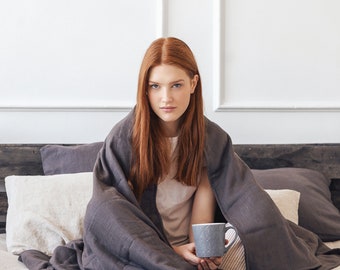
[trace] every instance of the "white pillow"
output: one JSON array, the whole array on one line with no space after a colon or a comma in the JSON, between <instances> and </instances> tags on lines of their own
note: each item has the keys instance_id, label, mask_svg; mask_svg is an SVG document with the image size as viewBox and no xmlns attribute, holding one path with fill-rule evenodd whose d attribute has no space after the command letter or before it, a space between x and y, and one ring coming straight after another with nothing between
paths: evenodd
<instances>
[{"instance_id":1,"label":"white pillow","mask_svg":"<svg viewBox=\"0 0 340 270\"><path fill-rule=\"evenodd\" d=\"M286 189L276 190L271 190L267 189L264 191L266 191L279 209L282 215L287 219L295 223L296 224L298 224L298 211L300 196L300 192L293 190Z\"/></svg>"},{"instance_id":2,"label":"white pillow","mask_svg":"<svg viewBox=\"0 0 340 270\"><path fill-rule=\"evenodd\" d=\"M65 174L46 176L9 176L5 178L5 182L9 206L7 214L6 229L6 241L8 251L17 254L29 249L36 249L50 255L57 246L65 244L72 240L82 238L83 230L83 221L87 205L92 195L93 175L91 171L85 173Z\"/></svg>"}]
</instances>

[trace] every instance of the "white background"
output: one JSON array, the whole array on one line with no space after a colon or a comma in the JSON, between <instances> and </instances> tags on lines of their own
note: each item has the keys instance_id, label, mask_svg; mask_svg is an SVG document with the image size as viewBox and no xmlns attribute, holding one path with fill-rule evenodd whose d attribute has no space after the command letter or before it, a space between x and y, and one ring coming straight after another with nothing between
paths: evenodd
<instances>
[{"instance_id":1,"label":"white background","mask_svg":"<svg viewBox=\"0 0 340 270\"><path fill-rule=\"evenodd\" d=\"M192 49L199 64L203 85L206 115L219 124L232 136L234 143L340 143L340 18L338 14L340 2L336 0L183 0L125 0L120 1L98 0L60 0L14 0L0 2L0 143L85 143L103 140L114 124L127 114L134 104L139 66L146 48L155 39L161 36L175 36L184 40Z\"/></svg>"}]
</instances>

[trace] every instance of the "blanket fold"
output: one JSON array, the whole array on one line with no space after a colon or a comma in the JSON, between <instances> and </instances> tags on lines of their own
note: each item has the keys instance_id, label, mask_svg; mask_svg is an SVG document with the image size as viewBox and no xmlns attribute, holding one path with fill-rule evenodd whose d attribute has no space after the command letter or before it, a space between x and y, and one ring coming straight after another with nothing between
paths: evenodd
<instances>
[{"instance_id":1,"label":"blanket fold","mask_svg":"<svg viewBox=\"0 0 340 270\"><path fill-rule=\"evenodd\" d=\"M111 269L165 269L195 269L195 267L186 262L178 255L171 248L164 234L161 219L156 207L155 198L157 186L150 186L144 193L139 204L129 186L127 178L129 173L131 158L131 135L134 118L134 110L129 115L115 126L109 134L99 154L94 171L94 182L93 195L87 209L85 219L83 243L83 250L78 250L71 252L73 246L68 244L69 254L74 259L69 268L65 262L62 269L74 269L72 263L76 261L80 269L106 270ZM250 170L242 160L234 153L231 140L228 134L215 124L206 118L205 163L207 167L208 175L221 213L224 219L234 225L237 229L245 250L247 269L256 270L273 269L277 270L330 269L340 265L340 252L336 250L332 251L324 245L316 235L284 219L278 209L268 195L256 182ZM49 260L47 268L37 268L42 265L41 260L33 260L37 266L31 265L30 269L60 269L61 262L55 260L65 250L57 249ZM34 255L32 251L25 251L20 258L28 265Z\"/></svg>"}]
</instances>

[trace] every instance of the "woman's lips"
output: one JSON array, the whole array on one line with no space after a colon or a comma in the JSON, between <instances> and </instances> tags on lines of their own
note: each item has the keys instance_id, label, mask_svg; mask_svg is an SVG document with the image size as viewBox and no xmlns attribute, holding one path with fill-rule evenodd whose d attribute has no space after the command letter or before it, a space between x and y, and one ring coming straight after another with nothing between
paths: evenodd
<instances>
[{"instance_id":1,"label":"woman's lips","mask_svg":"<svg viewBox=\"0 0 340 270\"><path fill-rule=\"evenodd\" d=\"M176 107L171 106L167 106L165 107L161 107L160 109L165 112L173 112L171 111L175 110Z\"/></svg>"}]
</instances>

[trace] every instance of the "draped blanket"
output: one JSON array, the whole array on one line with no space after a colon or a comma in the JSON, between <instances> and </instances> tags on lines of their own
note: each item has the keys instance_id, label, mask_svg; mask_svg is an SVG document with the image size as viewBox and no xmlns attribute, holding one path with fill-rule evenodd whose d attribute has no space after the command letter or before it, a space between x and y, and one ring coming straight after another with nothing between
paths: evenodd
<instances>
[{"instance_id":1,"label":"draped blanket","mask_svg":"<svg viewBox=\"0 0 340 270\"><path fill-rule=\"evenodd\" d=\"M122 269L196 269L174 252L163 233L161 218L157 210L155 200L157 187L152 185L144 192L141 202L137 201L129 186L127 179L131 160L131 135L134 118L134 110L129 115L114 127L106 139L104 145L99 154L94 170L94 182L93 195L86 212L83 239L77 240L56 248L51 258L35 250L29 250L22 253L20 258L29 269L91 269L95 270ZM276 269L274 270L331 269L340 264L340 251L327 248L315 234L287 221L264 190L256 183L250 170L240 158L234 153L231 140L227 133L214 123L206 119L205 161L209 178L222 218L236 227L245 249L247 269L257 270Z\"/></svg>"}]
</instances>

